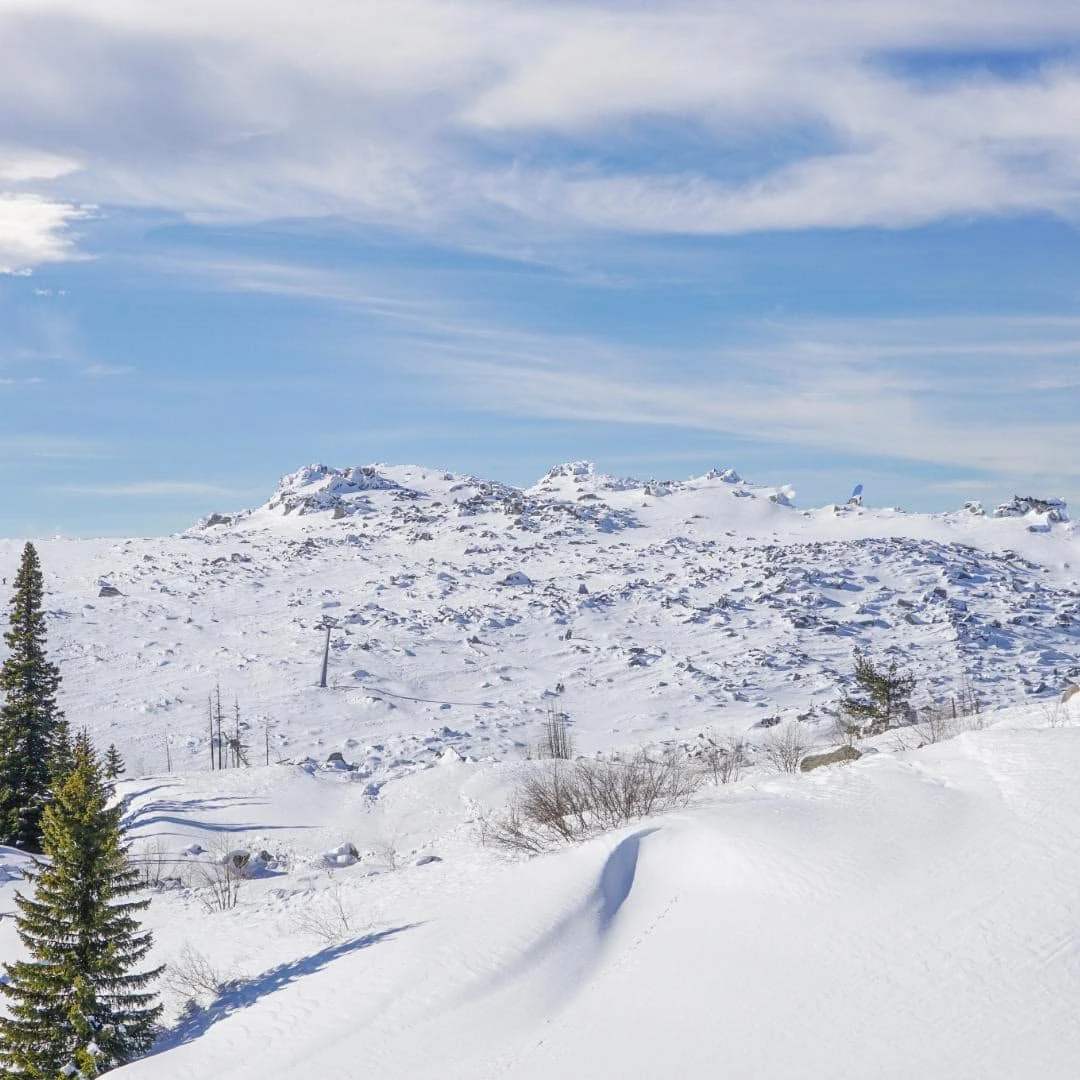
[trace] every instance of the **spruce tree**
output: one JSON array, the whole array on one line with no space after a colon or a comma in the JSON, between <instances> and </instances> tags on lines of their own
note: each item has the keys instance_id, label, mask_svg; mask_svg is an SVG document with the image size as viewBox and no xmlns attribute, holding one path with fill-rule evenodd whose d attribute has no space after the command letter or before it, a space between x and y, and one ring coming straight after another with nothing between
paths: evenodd
<instances>
[{"instance_id":1,"label":"spruce tree","mask_svg":"<svg viewBox=\"0 0 1080 1080\"><path fill-rule=\"evenodd\" d=\"M70 773L74 765L74 748L70 735L70 728L66 719L60 718L55 726L49 762L50 774L50 785L52 790L57 790Z\"/></svg>"},{"instance_id":2,"label":"spruce tree","mask_svg":"<svg viewBox=\"0 0 1080 1080\"><path fill-rule=\"evenodd\" d=\"M151 947L151 934L142 930L135 917L150 901L127 899L139 888L137 871L128 862L122 836L120 807L111 806L101 767L85 732L74 740L72 770L42 815L44 850L49 862L36 860L26 879L35 887L32 898L16 892L16 926L30 959L4 965L9 982L0 984L0 994L7 998L9 1017L0 1017L0 1075L37 1080L54 1080L61 1075L88 1078L138 1058L150 1048L160 1008L148 986L162 969L132 973Z\"/></svg>"},{"instance_id":3,"label":"spruce tree","mask_svg":"<svg viewBox=\"0 0 1080 1080\"><path fill-rule=\"evenodd\" d=\"M114 744L110 744L105 755L104 762L104 775L106 780L111 782L120 778L126 770L126 766L121 755Z\"/></svg>"},{"instance_id":4,"label":"spruce tree","mask_svg":"<svg viewBox=\"0 0 1080 1080\"><path fill-rule=\"evenodd\" d=\"M869 721L868 734L879 734L893 726L895 720L903 715L917 683L913 675L899 673L897 663L894 659L887 668L877 668L866 655L856 649L854 656L855 661L854 678L860 690L869 700L846 698L841 701L841 711L851 717L856 728L861 730L862 725Z\"/></svg>"},{"instance_id":5,"label":"spruce tree","mask_svg":"<svg viewBox=\"0 0 1080 1080\"><path fill-rule=\"evenodd\" d=\"M11 601L9 628L3 637L10 652L0 668L0 692L5 696L0 711L0 843L35 852L40 851L42 813L55 769L64 767L57 759L65 752L58 742L63 739L62 715L55 702L60 680L58 668L47 660L45 652L45 617L42 609L43 579L37 552L31 543L25 545Z\"/></svg>"}]
</instances>

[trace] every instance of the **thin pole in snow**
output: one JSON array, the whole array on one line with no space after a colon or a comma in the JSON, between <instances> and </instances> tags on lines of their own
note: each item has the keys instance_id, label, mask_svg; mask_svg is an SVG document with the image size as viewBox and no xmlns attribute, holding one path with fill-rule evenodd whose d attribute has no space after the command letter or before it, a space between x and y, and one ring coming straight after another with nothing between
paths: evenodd
<instances>
[{"instance_id":1,"label":"thin pole in snow","mask_svg":"<svg viewBox=\"0 0 1080 1080\"><path fill-rule=\"evenodd\" d=\"M337 625L337 620L328 616L324 616L320 623L315 627L318 629L324 629L326 633L321 673L319 686L326 689L327 683L329 650L331 630Z\"/></svg>"}]
</instances>

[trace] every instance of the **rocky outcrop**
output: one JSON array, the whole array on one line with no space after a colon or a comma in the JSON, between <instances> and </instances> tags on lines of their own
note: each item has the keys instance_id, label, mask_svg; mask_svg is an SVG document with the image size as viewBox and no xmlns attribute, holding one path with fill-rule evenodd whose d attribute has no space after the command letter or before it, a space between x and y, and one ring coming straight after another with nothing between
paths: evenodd
<instances>
[{"instance_id":1,"label":"rocky outcrop","mask_svg":"<svg viewBox=\"0 0 1080 1080\"><path fill-rule=\"evenodd\" d=\"M1000 518L1007 517L1023 517L1030 514L1039 515L1045 515L1047 522L1063 522L1068 520L1066 503L1059 498L1043 499L1032 497L1023 497L1016 495L1010 502L999 505L994 512L994 517Z\"/></svg>"}]
</instances>

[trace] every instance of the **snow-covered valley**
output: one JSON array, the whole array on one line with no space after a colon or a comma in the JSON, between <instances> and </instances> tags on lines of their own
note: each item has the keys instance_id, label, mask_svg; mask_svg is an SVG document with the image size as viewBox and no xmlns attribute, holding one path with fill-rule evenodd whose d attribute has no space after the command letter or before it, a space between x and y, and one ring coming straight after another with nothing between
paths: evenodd
<instances>
[{"instance_id":1,"label":"snow-covered valley","mask_svg":"<svg viewBox=\"0 0 1080 1080\"><path fill-rule=\"evenodd\" d=\"M114 742L129 763L120 791L137 853L159 885L149 915L158 960L170 963L168 1028L155 1055L122 1071L135 1078L372 1075L395 1077L1074 1077L1080 1052L1072 1017L1080 1004L1080 695L1062 705L1061 689L1080 676L1080 530L1049 505L994 518L974 509L928 516L854 505L800 510L790 490L752 487L727 469L685 482L619 480L572 462L526 491L421 467L308 468L288 477L262 508L212 515L184 534L151 540L35 540L46 572L50 657L61 667L66 715L103 747ZM702 786L685 807L531 860L482 844L485 821L508 802L550 708L564 713L578 754L694 749L704 731L747 738L752 760L738 784ZM879 737L859 762L800 776L778 776L755 750L774 721L799 723L811 745L834 746L833 711L850 684L855 647L917 676L916 705L976 695L981 711L946 741L920 748L907 729ZM266 855L227 911L206 903L205 868L233 848ZM237 722L251 767L212 771L208 702L219 688L228 727ZM0 912L10 911L20 856L0 852ZM19 952L11 919L1 919L0 957ZM22 541L0 541L0 561L13 572ZM331 621L327 687L318 686L327 618Z\"/></svg>"}]
</instances>

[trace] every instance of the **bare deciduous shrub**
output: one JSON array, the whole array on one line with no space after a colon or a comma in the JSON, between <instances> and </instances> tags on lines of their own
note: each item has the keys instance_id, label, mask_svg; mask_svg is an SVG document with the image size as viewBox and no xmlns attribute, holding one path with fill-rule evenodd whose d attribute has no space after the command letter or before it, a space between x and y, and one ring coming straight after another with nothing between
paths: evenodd
<instances>
[{"instance_id":1,"label":"bare deciduous shrub","mask_svg":"<svg viewBox=\"0 0 1080 1080\"><path fill-rule=\"evenodd\" d=\"M1068 725L1070 719L1068 703L1059 700L1050 705L1044 705L1043 710L1048 726L1053 727L1062 727Z\"/></svg>"},{"instance_id":2,"label":"bare deciduous shrub","mask_svg":"<svg viewBox=\"0 0 1080 1080\"><path fill-rule=\"evenodd\" d=\"M163 889L179 887L182 883L182 877L178 870L179 860L169 854L165 844L161 837L155 837L129 856L130 863L139 871L141 887L148 889Z\"/></svg>"},{"instance_id":3,"label":"bare deciduous shrub","mask_svg":"<svg viewBox=\"0 0 1080 1080\"><path fill-rule=\"evenodd\" d=\"M163 980L165 988L177 997L182 1004L186 1004L190 1012L191 1007L204 1008L217 998L229 981L223 972L205 955L186 944L179 955L168 963Z\"/></svg>"},{"instance_id":4,"label":"bare deciduous shrub","mask_svg":"<svg viewBox=\"0 0 1080 1080\"><path fill-rule=\"evenodd\" d=\"M549 705L542 735L537 748L537 756L546 759L567 760L571 759L573 751L567 715L557 710L554 705Z\"/></svg>"},{"instance_id":5,"label":"bare deciduous shrub","mask_svg":"<svg viewBox=\"0 0 1080 1080\"><path fill-rule=\"evenodd\" d=\"M799 721L792 721L782 727L770 731L761 742L762 749L768 761L779 773L798 774L803 756L810 749L802 725Z\"/></svg>"},{"instance_id":6,"label":"bare deciduous shrub","mask_svg":"<svg viewBox=\"0 0 1080 1080\"><path fill-rule=\"evenodd\" d=\"M934 703L918 710L916 720L913 726L919 738L919 745L933 744L944 740L955 734L951 709L938 703Z\"/></svg>"},{"instance_id":7,"label":"bare deciduous shrub","mask_svg":"<svg viewBox=\"0 0 1080 1080\"><path fill-rule=\"evenodd\" d=\"M231 910L237 904L242 883L245 879L243 864L238 862L231 853L227 853L222 857L193 864L191 868L191 886L208 912Z\"/></svg>"},{"instance_id":8,"label":"bare deciduous shrub","mask_svg":"<svg viewBox=\"0 0 1080 1080\"><path fill-rule=\"evenodd\" d=\"M634 819L686 802L700 783L701 774L689 768L687 758L671 754L657 760L641 750L628 761L604 760L552 761L535 766L522 783L515 798L503 816L485 823L484 840L500 846L533 854L561 843L577 841L595 832L618 827Z\"/></svg>"},{"instance_id":9,"label":"bare deciduous shrub","mask_svg":"<svg viewBox=\"0 0 1080 1080\"><path fill-rule=\"evenodd\" d=\"M853 747L863 735L863 731L861 723L849 715L844 709L839 709L833 719L833 733L838 741L844 746Z\"/></svg>"},{"instance_id":10,"label":"bare deciduous shrub","mask_svg":"<svg viewBox=\"0 0 1080 1080\"><path fill-rule=\"evenodd\" d=\"M970 681L965 680L959 692L946 700L933 702L917 710L912 725L919 739L918 745L934 744L970 730L981 730L983 723L981 712L981 703Z\"/></svg>"},{"instance_id":11,"label":"bare deciduous shrub","mask_svg":"<svg viewBox=\"0 0 1080 1080\"><path fill-rule=\"evenodd\" d=\"M737 782L747 762L746 741L741 737L732 735L720 736L711 731L701 733L698 737L699 742L694 752L710 775L714 783L723 784Z\"/></svg>"},{"instance_id":12,"label":"bare deciduous shrub","mask_svg":"<svg viewBox=\"0 0 1080 1080\"><path fill-rule=\"evenodd\" d=\"M339 944L357 936L371 927L370 921L363 921L351 896L347 895L340 882L335 882L331 888L321 891L319 895L306 902L302 910L295 915L293 925L299 932L313 935L329 945Z\"/></svg>"}]
</instances>

